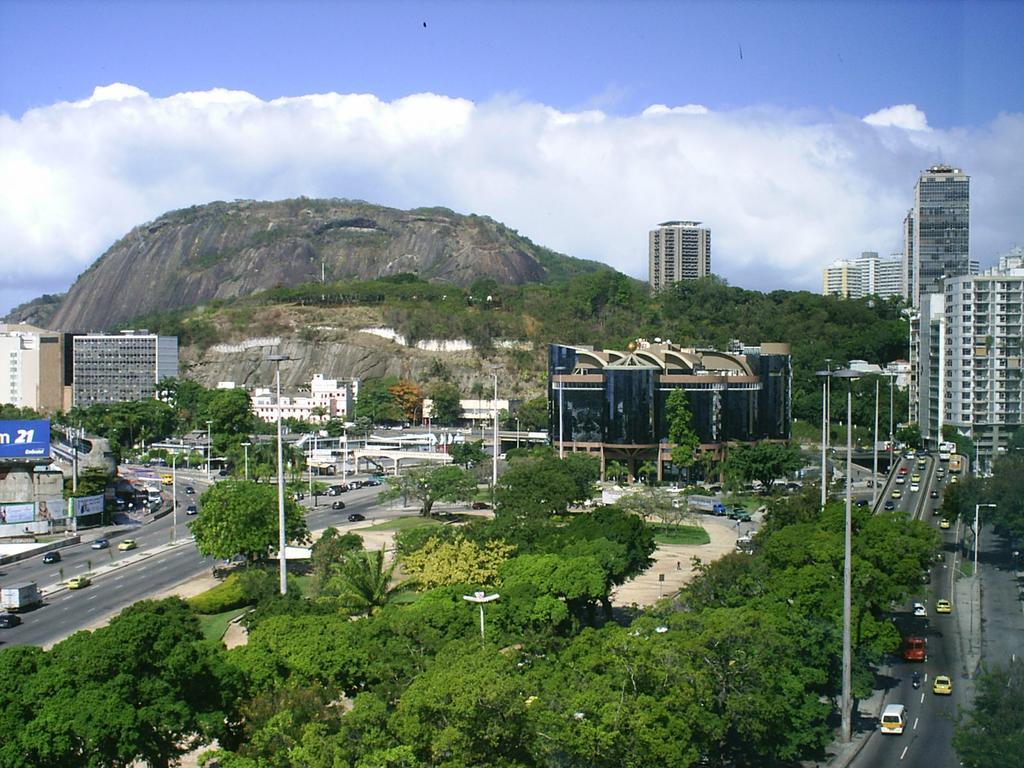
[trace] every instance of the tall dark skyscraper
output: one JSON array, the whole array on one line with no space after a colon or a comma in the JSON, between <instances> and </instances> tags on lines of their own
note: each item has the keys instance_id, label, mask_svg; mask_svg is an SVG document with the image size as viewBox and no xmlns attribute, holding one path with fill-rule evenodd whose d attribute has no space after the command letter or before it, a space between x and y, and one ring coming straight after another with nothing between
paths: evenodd
<instances>
[{"instance_id":1,"label":"tall dark skyscraper","mask_svg":"<svg viewBox=\"0 0 1024 768\"><path fill-rule=\"evenodd\" d=\"M958 169L943 165L936 165L921 173L914 190L914 206L905 221L909 241L905 250L909 278L908 293L914 307L920 307L922 294L942 292L942 278L970 274L969 241L970 177Z\"/></svg>"}]
</instances>

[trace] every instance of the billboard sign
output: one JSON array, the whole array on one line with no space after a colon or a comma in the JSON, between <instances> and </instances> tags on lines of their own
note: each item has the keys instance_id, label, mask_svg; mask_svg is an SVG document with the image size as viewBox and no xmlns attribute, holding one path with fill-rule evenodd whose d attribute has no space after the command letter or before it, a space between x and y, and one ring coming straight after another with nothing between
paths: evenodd
<instances>
[{"instance_id":1,"label":"billboard sign","mask_svg":"<svg viewBox=\"0 0 1024 768\"><path fill-rule=\"evenodd\" d=\"M33 522L35 518L35 504L31 502L26 503L14 503L0 504L0 524L5 524L28 523Z\"/></svg>"},{"instance_id":2,"label":"billboard sign","mask_svg":"<svg viewBox=\"0 0 1024 768\"><path fill-rule=\"evenodd\" d=\"M104 509L104 496L100 494L95 496L77 497L72 499L73 504L74 516L77 517L102 513Z\"/></svg>"},{"instance_id":3,"label":"billboard sign","mask_svg":"<svg viewBox=\"0 0 1024 768\"><path fill-rule=\"evenodd\" d=\"M3 419L0 423L0 458L29 459L39 459L48 458L50 454L50 420L16 421Z\"/></svg>"}]
</instances>

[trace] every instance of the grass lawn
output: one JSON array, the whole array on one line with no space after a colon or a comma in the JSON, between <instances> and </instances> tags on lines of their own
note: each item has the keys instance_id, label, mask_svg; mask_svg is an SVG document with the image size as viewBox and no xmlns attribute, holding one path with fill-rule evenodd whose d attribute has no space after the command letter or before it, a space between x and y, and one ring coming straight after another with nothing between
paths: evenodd
<instances>
[{"instance_id":1,"label":"grass lawn","mask_svg":"<svg viewBox=\"0 0 1024 768\"><path fill-rule=\"evenodd\" d=\"M688 545L702 545L710 542L710 537L703 527L694 525L681 525L664 527L657 524L654 528L654 537L657 544Z\"/></svg>"},{"instance_id":2,"label":"grass lawn","mask_svg":"<svg viewBox=\"0 0 1024 768\"><path fill-rule=\"evenodd\" d=\"M414 516L402 517L384 521L377 523L361 530L387 530L402 531L423 526L437 526L443 524L435 518L427 518L416 515Z\"/></svg>"},{"instance_id":3,"label":"grass lawn","mask_svg":"<svg viewBox=\"0 0 1024 768\"><path fill-rule=\"evenodd\" d=\"M243 607L211 615L199 615L199 622L205 639L211 640L220 641L224 634L231 620L243 614L250 609L247 607Z\"/></svg>"}]
</instances>

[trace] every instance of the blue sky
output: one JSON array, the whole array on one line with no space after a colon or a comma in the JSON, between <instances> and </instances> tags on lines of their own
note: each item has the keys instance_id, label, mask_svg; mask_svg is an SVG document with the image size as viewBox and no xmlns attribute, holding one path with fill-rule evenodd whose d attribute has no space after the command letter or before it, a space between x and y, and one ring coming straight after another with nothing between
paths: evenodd
<instances>
[{"instance_id":1,"label":"blue sky","mask_svg":"<svg viewBox=\"0 0 1024 768\"><path fill-rule=\"evenodd\" d=\"M819 290L821 266L866 250L894 253L917 172L933 162L951 162L972 175L972 254L985 264L1023 238L1020 221L1024 48L1020 43L1024 4L1013 2L421 3L253 2L0 2L0 173L17 183L0 194L0 311L41 292L59 292L126 230L171 208L236 197L338 196L398 206L437 205L491 215L546 245L645 277L646 228L664 218L704 219L715 233L714 270L736 285ZM581 234L597 218L610 224Z\"/></svg>"}]
</instances>

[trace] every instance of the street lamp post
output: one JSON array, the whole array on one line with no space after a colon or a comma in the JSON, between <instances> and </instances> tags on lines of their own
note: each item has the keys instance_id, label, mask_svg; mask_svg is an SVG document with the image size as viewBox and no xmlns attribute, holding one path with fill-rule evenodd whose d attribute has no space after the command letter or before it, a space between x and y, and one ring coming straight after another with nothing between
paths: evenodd
<instances>
[{"instance_id":1,"label":"street lamp post","mask_svg":"<svg viewBox=\"0 0 1024 768\"><path fill-rule=\"evenodd\" d=\"M207 448L207 481L210 482L211 480L212 446L212 420L206 420L208 433Z\"/></svg>"},{"instance_id":2,"label":"street lamp post","mask_svg":"<svg viewBox=\"0 0 1024 768\"><path fill-rule=\"evenodd\" d=\"M826 477L828 430L828 381L832 374L830 370L817 371L816 375L822 378L822 421L821 452L821 474L820 505L823 511L827 501L827 489L828 483Z\"/></svg>"},{"instance_id":3,"label":"street lamp post","mask_svg":"<svg viewBox=\"0 0 1024 768\"><path fill-rule=\"evenodd\" d=\"M280 363L291 359L286 355L270 355L265 359L276 364L276 407L277 449L278 512L279 573L280 579L279 591L283 595L287 593L287 581L285 523L284 485L283 462L282 419L280 380Z\"/></svg>"},{"instance_id":4,"label":"street lamp post","mask_svg":"<svg viewBox=\"0 0 1024 768\"><path fill-rule=\"evenodd\" d=\"M172 542L176 542L176 524L177 516L176 512L177 506L176 481L176 461L177 455L175 452L172 456L172 533L171 538Z\"/></svg>"},{"instance_id":5,"label":"street lamp post","mask_svg":"<svg viewBox=\"0 0 1024 768\"><path fill-rule=\"evenodd\" d=\"M247 441L239 444L243 447L244 453L244 477L247 482L249 478L249 476L248 448L253 444L251 442Z\"/></svg>"},{"instance_id":6,"label":"street lamp post","mask_svg":"<svg viewBox=\"0 0 1024 768\"><path fill-rule=\"evenodd\" d=\"M469 602L479 604L481 642L484 642L484 604L498 599L501 596L497 593L489 595L482 591L477 591L472 595L464 595L463 599Z\"/></svg>"},{"instance_id":7,"label":"street lamp post","mask_svg":"<svg viewBox=\"0 0 1024 768\"><path fill-rule=\"evenodd\" d=\"M558 398L559 410L559 428L558 432L559 438L559 458L564 459L564 424L563 401L563 394L564 382L559 378L558 384L559 400ZM558 366L553 369L561 375L567 370L564 366Z\"/></svg>"},{"instance_id":8,"label":"street lamp post","mask_svg":"<svg viewBox=\"0 0 1024 768\"><path fill-rule=\"evenodd\" d=\"M496 488L497 482L497 467L499 444L498 412L497 403L497 389L498 385L497 376L497 372L502 366L493 363L490 367L492 373L494 386L493 391L492 409L493 421L492 471L492 494Z\"/></svg>"},{"instance_id":9,"label":"street lamp post","mask_svg":"<svg viewBox=\"0 0 1024 768\"><path fill-rule=\"evenodd\" d=\"M852 439L852 391L853 381L861 376L861 372L849 369L841 369L831 375L848 380L849 384L847 391L847 420L846 477L844 551L843 586L843 638L842 661L841 739L845 742L850 742L852 734L852 689L851 682L852 660L851 634L852 572Z\"/></svg>"},{"instance_id":10,"label":"street lamp post","mask_svg":"<svg viewBox=\"0 0 1024 768\"><path fill-rule=\"evenodd\" d=\"M896 377L896 373L890 372L888 375L890 382L890 397L889 420L889 432L890 458L889 467L891 472L894 459L894 382Z\"/></svg>"},{"instance_id":11,"label":"street lamp post","mask_svg":"<svg viewBox=\"0 0 1024 768\"><path fill-rule=\"evenodd\" d=\"M878 495L878 438L879 406L879 381L876 377L875 384L875 405L874 422L873 445L872 492L872 509L877 505Z\"/></svg>"}]
</instances>

